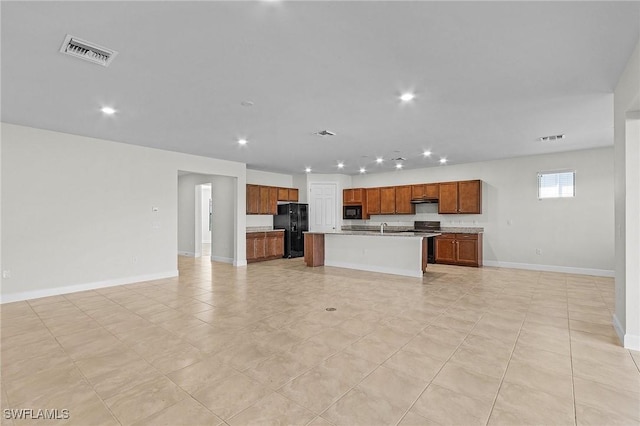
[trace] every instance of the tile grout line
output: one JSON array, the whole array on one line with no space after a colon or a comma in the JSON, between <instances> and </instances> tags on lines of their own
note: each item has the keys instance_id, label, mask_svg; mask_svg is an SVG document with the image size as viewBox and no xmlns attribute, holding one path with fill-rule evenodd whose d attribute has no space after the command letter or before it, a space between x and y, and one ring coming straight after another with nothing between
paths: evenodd
<instances>
[{"instance_id":1,"label":"tile grout line","mask_svg":"<svg viewBox=\"0 0 640 426\"><path fill-rule=\"evenodd\" d=\"M512 348L503 373L497 390L494 397L493 401L486 420L485 425L489 425L488 424L490 420L501 389L510 364L512 358L525 321L530 309L533 299L535 292L532 292L527 310L522 320L516 336L515 337ZM540 278L541 274L538 274L538 283Z\"/></svg>"}]
</instances>

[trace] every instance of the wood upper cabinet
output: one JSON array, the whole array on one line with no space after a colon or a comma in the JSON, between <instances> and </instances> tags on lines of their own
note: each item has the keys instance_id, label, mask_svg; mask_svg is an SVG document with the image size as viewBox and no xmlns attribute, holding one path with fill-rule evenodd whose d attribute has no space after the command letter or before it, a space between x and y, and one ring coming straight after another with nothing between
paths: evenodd
<instances>
[{"instance_id":1,"label":"wood upper cabinet","mask_svg":"<svg viewBox=\"0 0 640 426\"><path fill-rule=\"evenodd\" d=\"M458 212L466 214L480 214L482 205L481 192L481 180L472 180L470 181L462 181L458 182Z\"/></svg>"},{"instance_id":2,"label":"wood upper cabinet","mask_svg":"<svg viewBox=\"0 0 640 426\"><path fill-rule=\"evenodd\" d=\"M412 193L412 187L409 185L405 186L401 186L395 187L395 213L400 214L411 214L415 213L415 205L411 203Z\"/></svg>"},{"instance_id":3,"label":"wood upper cabinet","mask_svg":"<svg viewBox=\"0 0 640 426\"><path fill-rule=\"evenodd\" d=\"M260 209L259 207L260 214L274 215L277 214L277 203L278 189L275 187L261 186L259 187L260 193Z\"/></svg>"},{"instance_id":4,"label":"wood upper cabinet","mask_svg":"<svg viewBox=\"0 0 640 426\"><path fill-rule=\"evenodd\" d=\"M449 182L445 183L439 183L439 193L438 212L441 214L453 214L458 213L458 187L457 182Z\"/></svg>"},{"instance_id":5,"label":"wood upper cabinet","mask_svg":"<svg viewBox=\"0 0 640 426\"><path fill-rule=\"evenodd\" d=\"M439 184L439 199L438 210L440 214L481 214L481 180L470 180L472 181L448 182Z\"/></svg>"},{"instance_id":6,"label":"wood upper cabinet","mask_svg":"<svg viewBox=\"0 0 640 426\"><path fill-rule=\"evenodd\" d=\"M439 194L438 193L438 183L432 183L428 184L417 184L411 185L411 199L438 199Z\"/></svg>"},{"instance_id":7,"label":"wood upper cabinet","mask_svg":"<svg viewBox=\"0 0 640 426\"><path fill-rule=\"evenodd\" d=\"M277 190L277 201L294 202L298 202L299 196L297 188L290 188L278 187Z\"/></svg>"},{"instance_id":8,"label":"wood upper cabinet","mask_svg":"<svg viewBox=\"0 0 640 426\"><path fill-rule=\"evenodd\" d=\"M395 214L396 210L396 187L381 187L380 190L380 214Z\"/></svg>"},{"instance_id":9,"label":"wood upper cabinet","mask_svg":"<svg viewBox=\"0 0 640 426\"><path fill-rule=\"evenodd\" d=\"M298 201L298 188L290 188L274 187L259 185L247 184L246 189L247 193L246 198L247 207L246 214L254 214L277 215L277 205L278 201L294 202Z\"/></svg>"},{"instance_id":10,"label":"wood upper cabinet","mask_svg":"<svg viewBox=\"0 0 640 426\"><path fill-rule=\"evenodd\" d=\"M436 263L450 264L468 266L482 266L482 260L483 256L482 249L482 234L443 234L435 238Z\"/></svg>"},{"instance_id":11,"label":"wood upper cabinet","mask_svg":"<svg viewBox=\"0 0 640 426\"><path fill-rule=\"evenodd\" d=\"M289 201L289 188L285 188L279 187L278 190L277 201Z\"/></svg>"},{"instance_id":12,"label":"wood upper cabinet","mask_svg":"<svg viewBox=\"0 0 640 426\"><path fill-rule=\"evenodd\" d=\"M354 188L352 189L347 189L343 190L343 205L362 205L364 201L364 188Z\"/></svg>"},{"instance_id":13,"label":"wood upper cabinet","mask_svg":"<svg viewBox=\"0 0 640 426\"><path fill-rule=\"evenodd\" d=\"M372 214L380 214L381 208L381 195L380 188L366 188L366 215L367 217Z\"/></svg>"},{"instance_id":14,"label":"wood upper cabinet","mask_svg":"<svg viewBox=\"0 0 640 426\"><path fill-rule=\"evenodd\" d=\"M246 196L246 210L247 214L260 214L260 187L257 185L247 185Z\"/></svg>"}]
</instances>

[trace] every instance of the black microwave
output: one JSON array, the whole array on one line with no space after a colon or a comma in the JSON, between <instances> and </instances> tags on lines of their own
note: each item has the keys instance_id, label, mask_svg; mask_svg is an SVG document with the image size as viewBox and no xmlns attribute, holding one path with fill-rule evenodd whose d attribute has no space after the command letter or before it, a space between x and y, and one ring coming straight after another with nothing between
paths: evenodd
<instances>
[{"instance_id":1,"label":"black microwave","mask_svg":"<svg viewBox=\"0 0 640 426\"><path fill-rule=\"evenodd\" d=\"M343 219L362 219L362 206L360 205L351 205L347 206L343 206Z\"/></svg>"}]
</instances>

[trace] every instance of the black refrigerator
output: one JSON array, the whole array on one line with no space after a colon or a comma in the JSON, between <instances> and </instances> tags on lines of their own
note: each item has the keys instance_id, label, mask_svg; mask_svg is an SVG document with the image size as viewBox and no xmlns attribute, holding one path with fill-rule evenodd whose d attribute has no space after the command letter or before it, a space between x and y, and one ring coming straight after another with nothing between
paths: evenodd
<instances>
[{"instance_id":1,"label":"black refrigerator","mask_svg":"<svg viewBox=\"0 0 640 426\"><path fill-rule=\"evenodd\" d=\"M285 240L284 247L284 257L289 258L304 256L304 237L303 232L308 231L308 205L298 203L278 204L278 213L274 218L274 229L285 229L284 236Z\"/></svg>"}]
</instances>

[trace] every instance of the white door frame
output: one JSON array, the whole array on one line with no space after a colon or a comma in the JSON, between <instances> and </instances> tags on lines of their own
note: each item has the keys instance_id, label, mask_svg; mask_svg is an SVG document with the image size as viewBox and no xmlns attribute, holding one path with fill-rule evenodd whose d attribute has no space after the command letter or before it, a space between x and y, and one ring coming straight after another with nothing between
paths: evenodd
<instances>
[{"instance_id":1,"label":"white door frame","mask_svg":"<svg viewBox=\"0 0 640 426\"><path fill-rule=\"evenodd\" d=\"M202 214L202 209L203 187L208 186L212 187L212 183L204 183L195 185L194 222L194 257L202 257L202 235L203 231L202 226L203 219ZM212 234L210 238L212 249L210 255L210 260L213 256L213 237ZM214 229L211 229L211 234Z\"/></svg>"}]
</instances>

